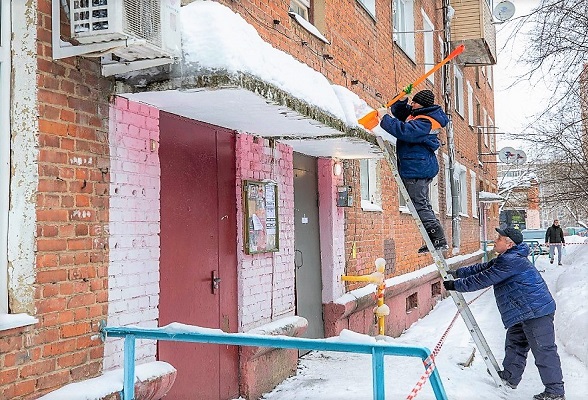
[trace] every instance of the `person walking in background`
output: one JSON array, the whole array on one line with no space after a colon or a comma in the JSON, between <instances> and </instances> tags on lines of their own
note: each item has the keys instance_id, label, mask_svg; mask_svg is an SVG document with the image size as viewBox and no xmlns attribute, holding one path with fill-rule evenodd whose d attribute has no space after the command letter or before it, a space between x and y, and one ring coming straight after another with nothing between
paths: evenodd
<instances>
[{"instance_id":1,"label":"person walking in background","mask_svg":"<svg viewBox=\"0 0 588 400\"><path fill-rule=\"evenodd\" d=\"M554 260L554 256L555 248L557 248L558 258L558 265L562 266L562 246L565 246L565 241L564 234L562 229L559 225L559 220L556 219L551 226L547 229L545 239L545 243L549 245L549 253L550 263L553 264Z\"/></svg>"},{"instance_id":2,"label":"person walking in background","mask_svg":"<svg viewBox=\"0 0 588 400\"><path fill-rule=\"evenodd\" d=\"M503 369L497 373L507 386L515 390L521 380L524 371L529 350L533 353L541 380L545 388L543 392L534 396L533 400L565 400L563 376L560 359L555 342L554 318L556 304L542 276L527 258L530 252L529 246L523 242L523 235L519 230L510 227L503 229L496 228L498 235L494 245L494 251L499 255L488 262L476 264L447 272L456 280L447 280L443 282L445 289L460 292L470 292L493 286L496 302L504 325L507 330L505 342L505 356L503 362Z\"/></svg>"},{"instance_id":3,"label":"person walking in background","mask_svg":"<svg viewBox=\"0 0 588 400\"><path fill-rule=\"evenodd\" d=\"M436 250L443 250L448 248L446 239L441 224L434 214L429 198L429 186L433 179L439 172L436 150L440 147L440 142L437 136L439 129L446 126L449 121L447 116L440 106L434 104L434 93L430 90L422 90L414 95L411 103L405 98L393 104L390 109L392 114L395 118L388 114L387 108L378 108L378 113L381 120L380 126L397 139L396 148L399 174L404 184L420 218ZM428 249L426 245L418 249L418 253L427 253Z\"/></svg>"}]
</instances>

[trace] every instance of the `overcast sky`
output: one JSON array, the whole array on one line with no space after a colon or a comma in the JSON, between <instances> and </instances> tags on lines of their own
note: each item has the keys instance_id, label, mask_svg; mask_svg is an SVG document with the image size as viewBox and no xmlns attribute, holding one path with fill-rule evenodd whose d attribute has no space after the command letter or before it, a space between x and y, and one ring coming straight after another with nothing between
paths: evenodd
<instances>
[{"instance_id":1,"label":"overcast sky","mask_svg":"<svg viewBox=\"0 0 588 400\"><path fill-rule=\"evenodd\" d=\"M531 82L527 80L514 84L518 76L524 72L527 67L519 61L526 48L526 39L520 35L514 40L509 41L505 47L507 40L511 34L517 18L528 13L539 4L539 0L511 0L515 6L515 14L509 22L496 25L497 33L497 40L498 62L494 67L495 95L495 122L499 132L515 133L519 132L533 120L533 116L542 110L545 100L549 97L550 89L546 82L539 80ZM505 135L498 135L498 149L507 146L525 150L523 142L510 139Z\"/></svg>"}]
</instances>

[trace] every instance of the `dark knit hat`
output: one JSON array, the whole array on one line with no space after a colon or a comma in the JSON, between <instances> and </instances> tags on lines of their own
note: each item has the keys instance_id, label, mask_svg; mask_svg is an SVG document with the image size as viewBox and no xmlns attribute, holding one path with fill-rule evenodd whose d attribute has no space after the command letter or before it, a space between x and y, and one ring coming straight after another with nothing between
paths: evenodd
<instances>
[{"instance_id":1,"label":"dark knit hat","mask_svg":"<svg viewBox=\"0 0 588 400\"><path fill-rule=\"evenodd\" d=\"M432 91L427 89L418 92L414 95L412 101L413 101L419 104L424 107L428 107L434 105L434 101L435 99L434 95Z\"/></svg>"},{"instance_id":2,"label":"dark knit hat","mask_svg":"<svg viewBox=\"0 0 588 400\"><path fill-rule=\"evenodd\" d=\"M504 229L496 228L494 229L500 234L498 235L504 236L509 238L516 244L520 244L524 239L522 233L518 230L514 228L510 227L508 227Z\"/></svg>"}]
</instances>

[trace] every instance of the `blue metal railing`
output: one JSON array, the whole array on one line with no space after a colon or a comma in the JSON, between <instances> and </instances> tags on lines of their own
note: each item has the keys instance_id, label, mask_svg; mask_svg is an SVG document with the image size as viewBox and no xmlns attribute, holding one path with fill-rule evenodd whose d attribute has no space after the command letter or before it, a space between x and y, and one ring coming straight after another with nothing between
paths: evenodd
<instances>
[{"instance_id":1,"label":"blue metal railing","mask_svg":"<svg viewBox=\"0 0 588 400\"><path fill-rule=\"evenodd\" d=\"M378 400L385 400L384 371L384 355L415 357L422 358L426 370L431 352L425 347L407 346L382 342L370 343L359 343L336 341L324 339L315 339L297 338L282 336L269 336L238 333L227 333L210 329L193 327L202 331L187 331L161 328L114 327L102 327L103 338L109 337L121 337L125 338L124 351L124 378L122 400L135 400L134 386L135 368L135 339L144 339L221 344L229 345L252 346L306 350L316 350L372 354L372 371L373 399ZM448 400L437 368L433 368L430 379L436 400Z\"/></svg>"},{"instance_id":2,"label":"blue metal railing","mask_svg":"<svg viewBox=\"0 0 588 400\"><path fill-rule=\"evenodd\" d=\"M534 267L535 266L536 256L537 254L537 257L541 255L541 249L539 241L533 240L524 240L524 242L528 244L531 250L532 263Z\"/></svg>"}]
</instances>

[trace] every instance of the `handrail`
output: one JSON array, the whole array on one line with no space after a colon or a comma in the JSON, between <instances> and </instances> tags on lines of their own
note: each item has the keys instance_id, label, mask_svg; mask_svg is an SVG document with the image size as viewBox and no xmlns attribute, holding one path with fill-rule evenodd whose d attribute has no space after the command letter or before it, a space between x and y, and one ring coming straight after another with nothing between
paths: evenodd
<instances>
[{"instance_id":1,"label":"handrail","mask_svg":"<svg viewBox=\"0 0 588 400\"><path fill-rule=\"evenodd\" d=\"M538 251L538 256L542 255L541 254L541 249L539 241L535 240L524 240L524 242L528 244L531 250L532 262L533 266L535 266L536 256L537 251L535 249L539 250Z\"/></svg>"},{"instance_id":2,"label":"handrail","mask_svg":"<svg viewBox=\"0 0 588 400\"><path fill-rule=\"evenodd\" d=\"M103 327L101 331L104 340L108 337L125 337L124 354L124 378L122 400L135 400L134 386L135 368L135 339L144 339L234 345L313 350L360 353L372 355L372 370L373 396L374 400L385 400L384 379L384 355L415 357L420 357L423 361L425 369L431 364L430 351L425 347L399 345L384 342L368 343L361 343L337 341L330 339L317 339L297 338L274 335L256 335L241 333L225 333L218 329L203 328L194 326L182 325L190 330L169 327L157 328L123 327ZM430 378L433 391L437 400L448 400L438 372L435 366Z\"/></svg>"}]
</instances>

